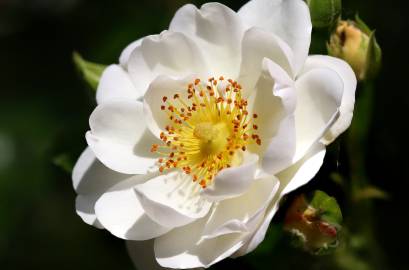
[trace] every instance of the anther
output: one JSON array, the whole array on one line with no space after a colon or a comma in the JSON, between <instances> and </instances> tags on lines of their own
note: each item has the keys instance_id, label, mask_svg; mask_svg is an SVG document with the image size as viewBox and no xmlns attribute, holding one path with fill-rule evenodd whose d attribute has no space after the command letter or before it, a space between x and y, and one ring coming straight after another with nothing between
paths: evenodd
<instances>
[{"instance_id":1,"label":"anther","mask_svg":"<svg viewBox=\"0 0 409 270\"><path fill-rule=\"evenodd\" d=\"M172 95L174 100L181 99L176 106L168 102L168 97L164 96L162 100L165 104L160 106L162 111L170 111L168 117L174 124L165 126L166 132L161 132L160 137L163 142L161 146L156 144L152 144L151 151L165 157L158 159L160 172L173 168L178 168L191 177L194 182L198 182L202 188L206 188L220 170L231 167L231 162L236 151L247 151L247 145L252 143L260 145L262 139L256 134L246 134L250 125L257 131L258 125L251 123L245 116L250 115L246 108L248 101L242 98L241 85L231 79L226 80L230 83L224 89L226 96L220 95L214 96L219 92L215 92L218 83L226 79L221 75L217 80L213 77L208 79L208 83L202 87L194 88L202 82L199 78L187 86L187 100L184 101L179 93ZM192 133L202 121L210 121L212 126L221 124L227 128L213 131L216 136L227 136L214 140L211 147L215 147L211 154L207 151L202 151L203 138L195 137ZM160 147L167 148L167 152L158 151ZM257 118L257 114L253 114L253 118ZM250 135L253 140L248 142ZM229 91L235 91L235 96Z\"/></svg>"}]
</instances>

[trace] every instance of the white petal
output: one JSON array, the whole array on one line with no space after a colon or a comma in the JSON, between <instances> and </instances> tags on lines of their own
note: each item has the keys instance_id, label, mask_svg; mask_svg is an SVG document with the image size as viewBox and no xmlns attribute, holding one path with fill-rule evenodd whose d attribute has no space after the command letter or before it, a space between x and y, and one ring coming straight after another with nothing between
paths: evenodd
<instances>
[{"instance_id":1,"label":"white petal","mask_svg":"<svg viewBox=\"0 0 409 270\"><path fill-rule=\"evenodd\" d=\"M153 239L148 241L126 241L126 246L129 254L137 270L165 270L170 268L164 268L160 266L157 262L155 258L154 251L154 243Z\"/></svg>"},{"instance_id":2,"label":"white petal","mask_svg":"<svg viewBox=\"0 0 409 270\"><path fill-rule=\"evenodd\" d=\"M144 174L154 169L156 161L156 157L150 153L150 146L157 141L147 128L144 119L142 103L135 101L118 101L100 105L95 109L90 118L90 124L91 130L86 136L88 144L99 160L106 166L115 171L128 174Z\"/></svg>"},{"instance_id":3,"label":"white petal","mask_svg":"<svg viewBox=\"0 0 409 270\"><path fill-rule=\"evenodd\" d=\"M185 77L192 74L199 76L207 76L208 71L206 62L197 46L193 41L183 34L169 31L164 31L159 35L149 36L143 39L141 46L135 48L130 57L128 64L128 71L132 80L138 91L144 94L147 90L151 82L159 75L165 75L177 78Z\"/></svg>"},{"instance_id":4,"label":"white petal","mask_svg":"<svg viewBox=\"0 0 409 270\"><path fill-rule=\"evenodd\" d=\"M263 66L264 71L256 86L252 96L250 97L253 113L257 113L258 117L255 121L259 128L257 134L261 136L262 144L252 151L258 150L263 153L262 167L264 171L270 174L274 174L287 167L292 163L293 158L295 151L295 134L296 136L294 113L296 105L296 92L293 85L293 82L282 68L272 61L268 59L263 59Z\"/></svg>"},{"instance_id":5,"label":"white petal","mask_svg":"<svg viewBox=\"0 0 409 270\"><path fill-rule=\"evenodd\" d=\"M137 176L136 179L132 179L123 182L113 187L101 196L96 203L95 210L98 219L104 227L114 235L120 238L131 240L148 240L159 236L169 231L171 229L162 226L153 221L147 216L138 199L133 189L134 186L141 182L140 177L144 178L149 176Z\"/></svg>"},{"instance_id":6,"label":"white petal","mask_svg":"<svg viewBox=\"0 0 409 270\"><path fill-rule=\"evenodd\" d=\"M293 67L292 69L293 53L286 43L281 40L280 38L269 32L264 31L261 29L252 27L245 32L242 43L242 59L239 81L246 91L253 89L259 78L263 68L263 59L266 57L281 67L287 74L282 76L293 77Z\"/></svg>"},{"instance_id":7,"label":"white petal","mask_svg":"<svg viewBox=\"0 0 409 270\"><path fill-rule=\"evenodd\" d=\"M156 258L159 264L165 267L181 269L188 268L203 267L207 267L229 256L242 246L243 234L236 233L214 238L215 239L201 240L201 233L206 219L202 219L186 226L175 229L167 234L155 239L154 248Z\"/></svg>"},{"instance_id":8,"label":"white petal","mask_svg":"<svg viewBox=\"0 0 409 270\"><path fill-rule=\"evenodd\" d=\"M272 176L255 181L246 193L241 196L235 198L222 201L215 207L204 229L205 238L213 238L224 234L238 232L251 232L252 223L259 217L263 217L265 211L279 187L278 179L273 176Z\"/></svg>"},{"instance_id":9,"label":"white petal","mask_svg":"<svg viewBox=\"0 0 409 270\"><path fill-rule=\"evenodd\" d=\"M296 126L296 135L297 147L295 160L301 158L314 143L320 140L334 123L339 116L339 108L341 103L344 85L339 75L335 72L326 68L317 68L309 71L298 78L296 82L297 94L297 106L295 114Z\"/></svg>"},{"instance_id":10,"label":"white petal","mask_svg":"<svg viewBox=\"0 0 409 270\"><path fill-rule=\"evenodd\" d=\"M255 179L255 175L258 164L259 159L258 155L249 153L250 154L245 155L243 162L240 166L228 168L223 170L217 174L211 185L206 188L202 190L201 194L208 199L212 201L217 201L224 200L230 198L236 197L246 192Z\"/></svg>"},{"instance_id":11,"label":"white petal","mask_svg":"<svg viewBox=\"0 0 409 270\"><path fill-rule=\"evenodd\" d=\"M303 65L308 54L310 44L312 27L309 10L306 4L300 0L253 0L250 1L240 9L238 13L245 23L247 27L251 27L256 26L271 32L283 39L292 49L295 57L294 60L295 62L294 69L296 75Z\"/></svg>"},{"instance_id":12,"label":"white petal","mask_svg":"<svg viewBox=\"0 0 409 270\"><path fill-rule=\"evenodd\" d=\"M340 117L336 122L331 128L322 141L326 144L328 144L335 140L336 138L348 128L350 124L352 119L355 101L355 93L357 82L355 75L351 67L344 61L340 59L328 56L316 55L308 57L306 62L304 68L303 72L307 72L315 68L328 68L334 71L339 75L343 82L344 87L343 90L342 100L340 108Z\"/></svg>"},{"instance_id":13,"label":"white petal","mask_svg":"<svg viewBox=\"0 0 409 270\"><path fill-rule=\"evenodd\" d=\"M109 65L104 71L100 80L97 91L96 95L96 99L98 104L106 103L113 100L122 99L136 100L142 95L134 86L130 78L128 72L124 71L122 67L117 65Z\"/></svg>"},{"instance_id":14,"label":"white petal","mask_svg":"<svg viewBox=\"0 0 409 270\"><path fill-rule=\"evenodd\" d=\"M126 175L115 172L107 168L100 162L96 158L90 148L87 148L81 155L74 167L72 176L74 189L79 194L76 199L76 213L88 224L101 228L102 226L98 221L95 214L94 206L97 199L107 190L111 187L129 177L129 175Z\"/></svg>"},{"instance_id":15,"label":"white petal","mask_svg":"<svg viewBox=\"0 0 409 270\"><path fill-rule=\"evenodd\" d=\"M167 97L169 100L173 100L173 96L176 94L179 94L181 98L187 99L187 90L188 84L194 82L194 78L190 76L180 79L174 79L167 76L158 76L150 85L144 97L144 112L148 126L151 131L155 136L159 138L161 132L165 131L165 127L169 124L171 124L167 113L161 110L161 105L167 105L163 103L163 97Z\"/></svg>"},{"instance_id":16,"label":"white petal","mask_svg":"<svg viewBox=\"0 0 409 270\"><path fill-rule=\"evenodd\" d=\"M93 165L96 160L96 158L92 151L88 146L82 153L78 159L73 169L72 174L73 186L76 191L77 189L84 177L84 176L92 165Z\"/></svg>"},{"instance_id":17,"label":"white petal","mask_svg":"<svg viewBox=\"0 0 409 270\"><path fill-rule=\"evenodd\" d=\"M245 243L232 257L236 258L237 257L245 255L255 250L258 246L264 239L271 221L278 209L278 199L274 198L276 199L273 199L273 206L269 208L269 210L266 214L263 221L258 228L253 234Z\"/></svg>"},{"instance_id":18,"label":"white petal","mask_svg":"<svg viewBox=\"0 0 409 270\"><path fill-rule=\"evenodd\" d=\"M199 192L200 186L192 181L190 177L185 175L181 172L172 172L165 175L161 175L135 187L135 191L143 207L150 218L160 224L167 227L179 227L185 225L205 216L209 211L212 204L201 196Z\"/></svg>"},{"instance_id":19,"label":"white petal","mask_svg":"<svg viewBox=\"0 0 409 270\"><path fill-rule=\"evenodd\" d=\"M134 50L142 44L142 42L143 38L137 39L139 40L134 41L127 46L122 52L119 58L119 62L122 67L126 70L127 70L128 66L128 62L131 55Z\"/></svg>"},{"instance_id":20,"label":"white petal","mask_svg":"<svg viewBox=\"0 0 409 270\"><path fill-rule=\"evenodd\" d=\"M200 10L193 5L189 4L184 6L177 11L170 25L170 31L181 32L187 35L191 38L198 44L209 64L211 70L214 76L218 76L222 75L233 78L237 78L240 62L240 50L242 37L244 32L244 28L238 15L231 9L219 3L207 3L202 6Z\"/></svg>"},{"instance_id":21,"label":"white petal","mask_svg":"<svg viewBox=\"0 0 409 270\"><path fill-rule=\"evenodd\" d=\"M262 169L266 172L272 174L279 172L285 168L289 165L293 163L293 159L295 152L295 121L294 116L295 115L291 114L281 120L280 124L277 128L277 132L274 137L270 140L267 148L263 157L262 164ZM290 91L294 89L284 89Z\"/></svg>"},{"instance_id":22,"label":"white petal","mask_svg":"<svg viewBox=\"0 0 409 270\"><path fill-rule=\"evenodd\" d=\"M96 202L99 197L98 196L86 195L78 195L75 202L76 208L76 212L81 218L84 222L97 228L102 229L104 228L102 224L100 224L95 213L94 207Z\"/></svg>"},{"instance_id":23,"label":"white petal","mask_svg":"<svg viewBox=\"0 0 409 270\"><path fill-rule=\"evenodd\" d=\"M316 174L322 165L325 154L325 147L321 144L317 142L311 149L307 155L301 160L286 170L277 175L280 181L280 188L273 199L263 221L251 237L235 255L235 257L242 256L249 253L255 249L264 239L271 221L276 213L277 212L280 200L283 196L309 182Z\"/></svg>"},{"instance_id":24,"label":"white petal","mask_svg":"<svg viewBox=\"0 0 409 270\"><path fill-rule=\"evenodd\" d=\"M325 146L320 143L316 143L310 150L306 156L295 164L289 168L277 175L280 180L280 184L283 189L281 193L283 196L304 185L310 181L316 174L322 166L326 151Z\"/></svg>"},{"instance_id":25,"label":"white petal","mask_svg":"<svg viewBox=\"0 0 409 270\"><path fill-rule=\"evenodd\" d=\"M102 164L95 156L91 149L88 146L81 155L74 167L72 176L74 188L78 194L86 195L89 194L101 194L108 189L118 183L130 177L129 175L118 173L111 170Z\"/></svg>"}]
</instances>

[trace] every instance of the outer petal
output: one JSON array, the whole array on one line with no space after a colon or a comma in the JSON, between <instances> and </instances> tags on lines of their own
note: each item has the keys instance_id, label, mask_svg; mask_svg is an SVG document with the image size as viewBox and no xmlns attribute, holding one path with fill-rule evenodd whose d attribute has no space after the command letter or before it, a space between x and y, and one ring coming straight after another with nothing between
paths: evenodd
<instances>
[{"instance_id":1,"label":"outer petal","mask_svg":"<svg viewBox=\"0 0 409 270\"><path fill-rule=\"evenodd\" d=\"M182 33L177 33L169 31L164 31L159 35L149 36L143 39L141 45L133 50L128 63L128 71L132 80L138 91L144 94L148 88L149 84L159 75L165 75L179 78L194 74L198 76L207 76L207 65L205 59L196 44L192 40Z\"/></svg>"},{"instance_id":2,"label":"outer petal","mask_svg":"<svg viewBox=\"0 0 409 270\"><path fill-rule=\"evenodd\" d=\"M215 76L225 75L226 77L237 78L240 64L240 46L244 30L242 23L238 15L231 9L219 3L207 3L199 10L193 5L189 4L184 6L178 10L170 25L169 30L183 33L189 36L198 44L209 64L211 70Z\"/></svg>"},{"instance_id":3,"label":"outer petal","mask_svg":"<svg viewBox=\"0 0 409 270\"><path fill-rule=\"evenodd\" d=\"M241 256L251 252L264 240L267 231L270 223L278 209L278 204L281 198L285 195L310 181L314 177L321 167L325 154L325 148L322 144L318 143L313 146L309 152L305 157L289 168L277 175L280 181L280 189L272 201L263 221L246 243L235 255L235 257Z\"/></svg>"},{"instance_id":4,"label":"outer petal","mask_svg":"<svg viewBox=\"0 0 409 270\"><path fill-rule=\"evenodd\" d=\"M293 82L286 72L279 66L269 59L263 59L263 72L259 80L251 97L252 111L258 114L256 122L259 127L258 133L261 137L262 141L262 146L252 150L261 151L263 157L262 164L263 170L270 174L274 174L292 164L295 151L295 137L296 135L294 113L296 104L296 93Z\"/></svg>"},{"instance_id":5,"label":"outer petal","mask_svg":"<svg viewBox=\"0 0 409 270\"><path fill-rule=\"evenodd\" d=\"M111 65L105 69L100 80L97 91L96 95L97 103L99 104L106 103L113 100L122 99L136 100L142 95L134 86L128 74L121 66L115 65Z\"/></svg>"},{"instance_id":6,"label":"outer petal","mask_svg":"<svg viewBox=\"0 0 409 270\"><path fill-rule=\"evenodd\" d=\"M130 57L132 53L136 48L141 46L143 39L144 38L141 38L135 41L134 41L127 46L122 52L119 58L119 62L122 67L126 70L127 70L128 66L128 62Z\"/></svg>"},{"instance_id":7,"label":"outer petal","mask_svg":"<svg viewBox=\"0 0 409 270\"><path fill-rule=\"evenodd\" d=\"M305 73L296 81L297 95L297 105L295 113L296 127L296 142L297 140L296 160L304 156L307 151L313 144L321 139L333 125L339 116L339 108L341 104L344 86L343 82L337 73L327 68L317 68Z\"/></svg>"},{"instance_id":8,"label":"outer petal","mask_svg":"<svg viewBox=\"0 0 409 270\"><path fill-rule=\"evenodd\" d=\"M224 200L230 198L236 197L246 192L255 179L255 175L258 164L259 159L258 155L254 154L249 154L244 157L242 165L235 167L225 169L218 173L211 185L206 188L202 190L201 195L212 201L217 201Z\"/></svg>"},{"instance_id":9,"label":"outer petal","mask_svg":"<svg viewBox=\"0 0 409 270\"><path fill-rule=\"evenodd\" d=\"M160 266L155 259L153 242L155 241L152 240L148 241L126 241L126 246L129 254L137 270L165 270L171 268L165 268Z\"/></svg>"},{"instance_id":10,"label":"outer petal","mask_svg":"<svg viewBox=\"0 0 409 270\"><path fill-rule=\"evenodd\" d=\"M292 69L293 54L290 47L278 37L271 32L267 32L259 28L252 27L245 32L242 43L242 59L239 81L244 87L246 91L253 89L259 78L263 68L263 62L264 58L268 58L275 63L289 75L282 75L293 78L293 67Z\"/></svg>"},{"instance_id":11,"label":"outer petal","mask_svg":"<svg viewBox=\"0 0 409 270\"><path fill-rule=\"evenodd\" d=\"M88 195L89 196L78 195L75 202L76 212L86 224L88 224L100 229L103 229L103 227L98 220L96 216L94 208L97 198L96 196Z\"/></svg>"},{"instance_id":12,"label":"outer petal","mask_svg":"<svg viewBox=\"0 0 409 270\"><path fill-rule=\"evenodd\" d=\"M99 160L111 169L121 173L132 174L144 174L154 169L156 160L150 152L149 148L156 140L146 127L144 119L142 103L135 101L118 101L100 105L95 109L90 118L90 124L91 130L86 136L88 144Z\"/></svg>"},{"instance_id":13,"label":"outer petal","mask_svg":"<svg viewBox=\"0 0 409 270\"><path fill-rule=\"evenodd\" d=\"M232 257L235 258L246 255L247 254L255 250L258 246L264 239L271 221L278 209L278 202L277 198L279 198L277 195L273 200L273 206L268 209L270 210L266 211L264 219L257 229L254 232L246 241L244 244Z\"/></svg>"},{"instance_id":14,"label":"outer petal","mask_svg":"<svg viewBox=\"0 0 409 270\"><path fill-rule=\"evenodd\" d=\"M215 207L204 229L203 233L205 238L211 238L230 233L241 232L243 233L251 231L254 223L258 223L257 220L263 217L265 211L278 189L279 185L278 179L273 176L270 176L254 182L250 188L246 193L239 197L222 201Z\"/></svg>"},{"instance_id":15,"label":"outer petal","mask_svg":"<svg viewBox=\"0 0 409 270\"><path fill-rule=\"evenodd\" d=\"M341 105L340 108L340 116L337 121L326 134L322 141L326 144L328 144L335 140L336 138L348 128L351 122L353 114L355 99L355 93L357 82L355 75L353 71L349 65L344 61L340 59L328 56L317 55L308 57L303 72L307 72L313 69L318 68L328 68L336 72L342 80L344 85Z\"/></svg>"},{"instance_id":16,"label":"outer petal","mask_svg":"<svg viewBox=\"0 0 409 270\"><path fill-rule=\"evenodd\" d=\"M86 195L87 194L98 194L102 193L114 185L130 177L129 175L118 173L109 169L96 159L95 155L88 146L81 155L75 165L73 171L72 175L74 188L78 194Z\"/></svg>"},{"instance_id":17,"label":"outer petal","mask_svg":"<svg viewBox=\"0 0 409 270\"><path fill-rule=\"evenodd\" d=\"M76 209L77 213L86 223L102 229L102 225L99 223L95 214L94 206L97 199L107 190L114 185L130 177L129 176L115 172L107 168L101 163L96 158L92 151L88 147L81 155L73 169L73 185L75 190L79 194L76 199Z\"/></svg>"},{"instance_id":18,"label":"outer petal","mask_svg":"<svg viewBox=\"0 0 409 270\"><path fill-rule=\"evenodd\" d=\"M146 214L133 190L134 186L141 182L139 178L145 178L150 176L139 176L134 179L130 179L112 187L99 198L95 206L95 211L98 219L104 227L114 235L120 238L131 240L148 240L159 236L169 231L171 229L162 226L150 219Z\"/></svg>"},{"instance_id":19,"label":"outer petal","mask_svg":"<svg viewBox=\"0 0 409 270\"><path fill-rule=\"evenodd\" d=\"M179 227L185 225L205 216L210 209L211 203L202 197L199 192L200 186L195 183L187 176L180 172L173 172L166 175L161 175L141 185L135 186L135 191L143 207L150 218L160 224L167 227Z\"/></svg>"},{"instance_id":20,"label":"outer petal","mask_svg":"<svg viewBox=\"0 0 409 270\"><path fill-rule=\"evenodd\" d=\"M232 256L232 258L235 258L246 255L256 249L264 239L271 221L276 213L277 213L278 207L278 201L279 195L278 197L277 193L273 200L272 205L266 212L263 220L260 224L258 228L254 230L253 234L248 237L242 247L238 250Z\"/></svg>"},{"instance_id":21,"label":"outer petal","mask_svg":"<svg viewBox=\"0 0 409 270\"><path fill-rule=\"evenodd\" d=\"M316 174L322 166L326 151L325 146L320 143L316 143L305 157L294 165L277 175L280 180L281 185L282 189L282 196L283 196L293 191L309 182Z\"/></svg>"},{"instance_id":22,"label":"outer petal","mask_svg":"<svg viewBox=\"0 0 409 270\"><path fill-rule=\"evenodd\" d=\"M206 240L201 239L201 235L206 219L204 218L184 227L178 228L173 230L167 234L155 239L154 248L156 258L159 264L165 267L181 269L188 268L203 267L207 267L229 256L242 246L243 234L234 233Z\"/></svg>"},{"instance_id":23,"label":"outer petal","mask_svg":"<svg viewBox=\"0 0 409 270\"><path fill-rule=\"evenodd\" d=\"M254 26L262 28L275 34L285 41L293 50L295 58L295 73L296 75L303 65L308 54L310 44L312 27L309 10L306 4L300 0L254 0L250 1L240 9L238 13L248 27L252 27Z\"/></svg>"}]
</instances>

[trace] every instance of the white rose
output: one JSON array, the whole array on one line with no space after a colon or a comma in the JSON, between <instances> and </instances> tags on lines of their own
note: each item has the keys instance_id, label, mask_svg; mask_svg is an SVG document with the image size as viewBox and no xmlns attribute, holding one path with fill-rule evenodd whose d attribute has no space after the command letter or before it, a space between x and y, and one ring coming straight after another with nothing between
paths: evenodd
<instances>
[{"instance_id":1,"label":"white rose","mask_svg":"<svg viewBox=\"0 0 409 270\"><path fill-rule=\"evenodd\" d=\"M106 229L116 236L128 240L128 247L135 264L142 269L153 269L159 265L170 268L186 268L207 267L227 257L241 256L254 250L264 238L268 226L277 209L278 201L282 196L307 183L317 172L322 164L325 153L325 145L331 142L349 126L353 112L356 81L353 71L345 62L328 56L308 56L311 33L310 13L302 0L253 0L240 9L238 13L219 3L206 4L199 9L192 5L186 5L177 12L166 32L143 38L129 45L120 56L120 65L110 65L103 74L97 93L98 106L90 117L90 131L85 135L89 146L80 157L73 172L74 186L78 194L76 204L77 212L87 224Z\"/></svg>"}]
</instances>

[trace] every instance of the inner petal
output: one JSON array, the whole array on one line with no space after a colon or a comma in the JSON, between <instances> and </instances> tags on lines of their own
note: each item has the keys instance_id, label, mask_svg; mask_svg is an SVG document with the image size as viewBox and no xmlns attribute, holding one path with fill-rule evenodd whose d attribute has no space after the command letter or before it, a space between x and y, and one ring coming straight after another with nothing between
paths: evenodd
<instances>
[{"instance_id":1,"label":"inner petal","mask_svg":"<svg viewBox=\"0 0 409 270\"><path fill-rule=\"evenodd\" d=\"M203 188L207 187L222 169L240 165L242 161L243 152L247 150L249 144L261 145L261 140L257 133L258 127L255 122L257 114L249 115L247 108L248 102L242 95L242 88L239 83L230 79L226 81L222 75L219 79L211 78L204 82L199 79L187 85L187 96L177 91L171 99L165 95L162 99L162 104L160 108L167 116L170 124L165 127L166 132L161 132L160 137L163 143L152 145L152 151L162 156L159 160L161 172L172 169L180 169L190 176L194 182L198 182Z\"/></svg>"}]
</instances>

